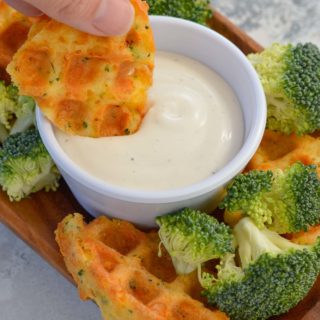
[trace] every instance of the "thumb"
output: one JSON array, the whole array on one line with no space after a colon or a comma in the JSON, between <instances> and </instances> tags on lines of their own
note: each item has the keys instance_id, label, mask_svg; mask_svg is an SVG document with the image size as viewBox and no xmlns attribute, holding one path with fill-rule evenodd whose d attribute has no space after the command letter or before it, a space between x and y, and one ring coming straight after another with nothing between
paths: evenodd
<instances>
[{"instance_id":1,"label":"thumb","mask_svg":"<svg viewBox=\"0 0 320 320\"><path fill-rule=\"evenodd\" d=\"M62 22L85 32L101 36L105 35L120 35L126 33L130 28L132 24L134 16L134 10L129 0L44 0L10 0L10 2L29 4L30 6L38 9L44 13L58 21Z\"/></svg>"}]
</instances>

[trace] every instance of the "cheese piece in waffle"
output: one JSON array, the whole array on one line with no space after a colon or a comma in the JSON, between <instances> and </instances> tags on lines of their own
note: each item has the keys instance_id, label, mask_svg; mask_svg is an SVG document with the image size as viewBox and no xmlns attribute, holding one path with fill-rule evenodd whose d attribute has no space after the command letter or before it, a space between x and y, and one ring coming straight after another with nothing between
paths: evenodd
<instances>
[{"instance_id":1,"label":"cheese piece in waffle","mask_svg":"<svg viewBox=\"0 0 320 320\"><path fill-rule=\"evenodd\" d=\"M13 81L19 88L21 94L31 96L36 100L42 111L55 125L65 132L77 135L95 137L121 135L133 133L138 129L147 109L147 90L151 86L154 63L154 45L153 36L148 17L148 6L144 0L131 0L135 10L135 19L131 29L126 35L111 37L100 37L87 34L53 20L46 18L41 19L32 26L29 38L17 53L7 69Z\"/></svg>"},{"instance_id":2,"label":"cheese piece in waffle","mask_svg":"<svg viewBox=\"0 0 320 320\"><path fill-rule=\"evenodd\" d=\"M7 74L5 70L7 66L12 59L13 56L19 48L25 41L27 38L28 32L31 26L31 22L29 19L6 4L4 1L0 0L0 80L9 80L9 76Z\"/></svg>"},{"instance_id":3,"label":"cheese piece in waffle","mask_svg":"<svg viewBox=\"0 0 320 320\"><path fill-rule=\"evenodd\" d=\"M246 169L247 171L256 169L261 170L284 169L296 162L299 161L307 165L312 164L317 165L317 172L320 177L320 137L305 135L306 136L286 135L269 130L266 130L262 141L259 148L254 156L249 163Z\"/></svg>"},{"instance_id":4,"label":"cheese piece in waffle","mask_svg":"<svg viewBox=\"0 0 320 320\"><path fill-rule=\"evenodd\" d=\"M200 287L195 273L187 276L177 276L175 272L169 256L165 253L162 257L158 257L159 238L156 232L143 233L127 222L100 217L88 224L83 221L83 217L79 214L74 214L66 217L58 226L56 233L56 238L68 270L72 275L79 288L81 299L93 299L101 309L104 319L109 320L217 320L229 319L224 313L206 308L201 302L195 299L200 297Z\"/></svg>"}]
</instances>

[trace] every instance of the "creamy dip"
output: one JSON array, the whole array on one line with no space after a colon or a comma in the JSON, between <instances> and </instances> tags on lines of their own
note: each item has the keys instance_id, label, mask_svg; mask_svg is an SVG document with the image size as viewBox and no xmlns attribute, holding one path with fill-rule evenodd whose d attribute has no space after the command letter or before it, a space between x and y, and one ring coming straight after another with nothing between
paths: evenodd
<instances>
[{"instance_id":1,"label":"creamy dip","mask_svg":"<svg viewBox=\"0 0 320 320\"><path fill-rule=\"evenodd\" d=\"M216 73L204 65L196 61L177 54L158 52L155 61L154 83L149 93L150 110L145 117L139 131L133 135L117 137L91 138L68 135L57 129L55 131L58 141L68 156L77 164L92 175L113 185L143 190L159 190L183 187L200 181L212 175L233 158L242 145L244 132L242 112L238 101L234 93L227 83Z\"/></svg>"}]
</instances>

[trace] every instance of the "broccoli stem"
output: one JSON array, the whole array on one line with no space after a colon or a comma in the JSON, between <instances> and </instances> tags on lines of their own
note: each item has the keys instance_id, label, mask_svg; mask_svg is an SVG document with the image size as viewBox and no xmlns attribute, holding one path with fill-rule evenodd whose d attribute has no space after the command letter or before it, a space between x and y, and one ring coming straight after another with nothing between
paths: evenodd
<instances>
[{"instance_id":1,"label":"broccoli stem","mask_svg":"<svg viewBox=\"0 0 320 320\"><path fill-rule=\"evenodd\" d=\"M262 230L262 233L279 248L282 250L293 249L295 249L300 250L304 248L308 248L310 246L304 245L296 244L279 235L278 233L265 229L266 230Z\"/></svg>"},{"instance_id":2,"label":"broccoli stem","mask_svg":"<svg viewBox=\"0 0 320 320\"><path fill-rule=\"evenodd\" d=\"M26 131L28 129L32 126L33 126L35 122L34 119L34 115L33 111L30 111L30 113L26 113L22 116L16 120L13 126L10 131L10 135Z\"/></svg>"},{"instance_id":3,"label":"broccoli stem","mask_svg":"<svg viewBox=\"0 0 320 320\"><path fill-rule=\"evenodd\" d=\"M242 243L239 247L239 254L242 267L243 269L247 266L253 261L257 260L262 253L280 254L283 250L294 249L300 250L304 248L308 248L308 246L304 246L296 244L284 238L277 233L266 229L260 230L254 223L250 218L246 217L241 220L234 228L234 233L238 243Z\"/></svg>"},{"instance_id":4,"label":"broccoli stem","mask_svg":"<svg viewBox=\"0 0 320 320\"><path fill-rule=\"evenodd\" d=\"M9 135L7 130L3 124L1 122L0 124L0 142L3 143L8 136Z\"/></svg>"},{"instance_id":5,"label":"broccoli stem","mask_svg":"<svg viewBox=\"0 0 320 320\"><path fill-rule=\"evenodd\" d=\"M275 253L277 254L283 252L256 226L250 218L246 217L241 220L234 228L234 233L238 243L242 243L239 249L239 254L241 262L242 268L244 268L257 259L261 254L269 252L270 253Z\"/></svg>"},{"instance_id":6,"label":"broccoli stem","mask_svg":"<svg viewBox=\"0 0 320 320\"><path fill-rule=\"evenodd\" d=\"M177 274L182 275L188 274L194 271L198 266L198 264L192 264L185 262L184 261L173 256L172 257L172 261L175 268Z\"/></svg>"}]
</instances>

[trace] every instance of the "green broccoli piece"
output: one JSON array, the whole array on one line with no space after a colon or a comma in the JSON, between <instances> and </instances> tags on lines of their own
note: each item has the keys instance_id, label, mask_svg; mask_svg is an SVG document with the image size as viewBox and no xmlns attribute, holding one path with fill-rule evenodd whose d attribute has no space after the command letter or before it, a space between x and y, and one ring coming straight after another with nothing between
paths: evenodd
<instances>
[{"instance_id":1,"label":"green broccoli piece","mask_svg":"<svg viewBox=\"0 0 320 320\"><path fill-rule=\"evenodd\" d=\"M0 139L2 143L9 134L13 134L24 131L31 127L34 123L34 116L35 104L34 100L30 97L23 96L19 96L18 89L13 85L6 86L4 82L0 80Z\"/></svg>"},{"instance_id":2,"label":"green broccoli piece","mask_svg":"<svg viewBox=\"0 0 320 320\"><path fill-rule=\"evenodd\" d=\"M252 218L258 226L263 227L265 223L271 224L272 220L272 213L268 207L268 203L266 200L266 195L271 191L273 180L273 173L270 171L264 171L252 170L245 174L239 174L227 188L227 194L219 206L221 209L225 209L231 212L241 211Z\"/></svg>"},{"instance_id":3,"label":"green broccoli piece","mask_svg":"<svg viewBox=\"0 0 320 320\"><path fill-rule=\"evenodd\" d=\"M27 196L31 193L36 192L43 188L47 191L52 190L56 190L58 186L58 182L60 175L54 163L43 144L38 132L36 129L30 129L24 132L11 135L5 140L1 149L0 150L0 183L4 191L6 191L11 201L19 201Z\"/></svg>"},{"instance_id":4,"label":"green broccoli piece","mask_svg":"<svg viewBox=\"0 0 320 320\"><path fill-rule=\"evenodd\" d=\"M1 122L0 125L0 142L3 143L3 141L7 138L9 134L7 130L3 124Z\"/></svg>"},{"instance_id":5,"label":"green broccoli piece","mask_svg":"<svg viewBox=\"0 0 320 320\"><path fill-rule=\"evenodd\" d=\"M266 95L268 107L267 118L267 127L272 130L281 132L286 134L295 133L299 135L311 133L320 128L320 51L314 44L310 43L294 45L290 44L284 45L276 43L261 53L251 54L248 57L258 73Z\"/></svg>"},{"instance_id":6,"label":"green broccoli piece","mask_svg":"<svg viewBox=\"0 0 320 320\"><path fill-rule=\"evenodd\" d=\"M173 263L178 274L188 274L198 268L200 271L201 264L209 260L222 257L228 252L233 252L234 250L232 233L230 228L224 224L219 222L213 217L199 211L187 208L176 213L158 217L155 222L160 226L159 233L160 239L172 258Z\"/></svg>"},{"instance_id":7,"label":"green broccoli piece","mask_svg":"<svg viewBox=\"0 0 320 320\"><path fill-rule=\"evenodd\" d=\"M6 129L10 129L11 127L10 121L11 121L14 115L14 113L17 107L17 90L15 86L13 85L6 86L4 82L0 80L0 122Z\"/></svg>"},{"instance_id":8,"label":"green broccoli piece","mask_svg":"<svg viewBox=\"0 0 320 320\"><path fill-rule=\"evenodd\" d=\"M210 2L209 0L146 0L150 7L149 14L152 15L171 16L193 21L200 24L205 25L212 15L212 11L209 6Z\"/></svg>"},{"instance_id":9,"label":"green broccoli piece","mask_svg":"<svg viewBox=\"0 0 320 320\"><path fill-rule=\"evenodd\" d=\"M11 128L10 133L11 134L22 132L28 129L32 126L35 125L35 104L34 100L30 97L24 96L19 96L17 101L17 105L18 107L15 111L15 115L16 119Z\"/></svg>"},{"instance_id":10,"label":"green broccoli piece","mask_svg":"<svg viewBox=\"0 0 320 320\"><path fill-rule=\"evenodd\" d=\"M201 283L204 289L203 295L207 297L209 305L214 305L229 315L232 320L263 320L286 312L293 307L306 296L316 280L320 270L320 241L310 246L304 246L295 244L275 233L266 229L260 231L250 218L243 218L234 228L235 237L239 246L238 250L241 266L237 266L233 255L226 255L218 268L218 272L216 277L208 273L202 273Z\"/></svg>"},{"instance_id":11,"label":"green broccoli piece","mask_svg":"<svg viewBox=\"0 0 320 320\"><path fill-rule=\"evenodd\" d=\"M273 173L270 171L258 171L254 170L236 177L232 183L227 188L227 194L220 205L220 208L226 209L230 212L240 212L252 218L259 228L266 227L281 234L286 233L298 232L304 230L306 231L309 227L320 223L320 181L317 175L316 166L312 165L307 165L297 162L283 171L279 169Z\"/></svg>"}]
</instances>

